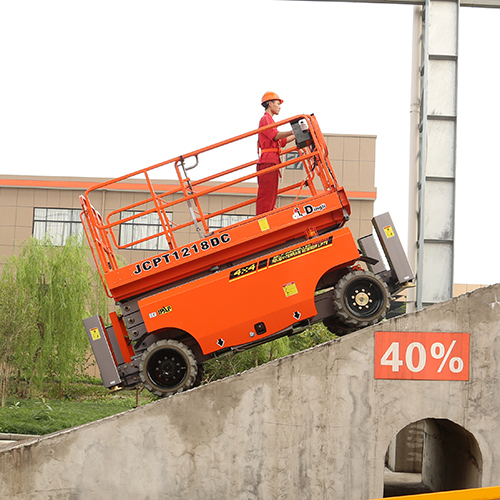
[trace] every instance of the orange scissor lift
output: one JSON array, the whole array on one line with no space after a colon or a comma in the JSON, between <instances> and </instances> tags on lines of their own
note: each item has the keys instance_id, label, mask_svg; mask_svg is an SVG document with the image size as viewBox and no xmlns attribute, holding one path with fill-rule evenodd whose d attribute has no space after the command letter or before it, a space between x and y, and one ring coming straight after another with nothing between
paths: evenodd
<instances>
[{"instance_id":1,"label":"orange scissor lift","mask_svg":"<svg viewBox=\"0 0 500 500\"><path fill-rule=\"evenodd\" d=\"M392 295L412 282L413 275L388 213L374 219L374 225L390 267L386 269L373 234L360 239L360 251L347 225L351 207L343 188L338 185L328 157L327 146L314 115L299 115L90 188L81 198L83 225L105 288L109 296L115 299L119 311L110 314L111 326L106 327L99 315L83 320L106 388L133 387L142 382L154 394L165 396L199 385L203 376L203 362L213 357L248 348L284 336L298 333L311 324L321 321L332 331L341 335L377 322L385 317ZM292 196L290 204L219 229L211 229L210 221L217 217L253 209L256 197L211 212L201 209L209 195L231 192L235 185L253 180L261 174L256 172L256 158L200 180L192 180L187 173L202 162L205 155L256 137L260 130L291 124L296 139L295 144L282 152L282 158L293 152L293 158L271 168L280 169L302 161L304 176L299 182L279 188L279 194ZM143 199L113 211L103 219L90 202L96 192L113 188L139 178L145 179L149 192ZM167 249L138 262L120 267L116 257L116 250L133 248L159 238ZM123 225L154 214L161 230L123 243L118 238ZM151 177L164 167L175 170L179 183L173 190L159 191ZM182 205L191 220L178 222L168 216ZM191 242L177 243L189 231L195 235Z\"/></svg>"}]
</instances>

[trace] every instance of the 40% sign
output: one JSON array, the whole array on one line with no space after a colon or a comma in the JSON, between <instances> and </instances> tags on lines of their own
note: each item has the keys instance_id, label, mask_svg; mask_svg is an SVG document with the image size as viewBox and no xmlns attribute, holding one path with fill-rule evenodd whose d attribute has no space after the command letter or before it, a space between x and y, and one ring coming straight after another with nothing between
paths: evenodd
<instances>
[{"instance_id":1,"label":"40% sign","mask_svg":"<svg viewBox=\"0 0 500 500\"><path fill-rule=\"evenodd\" d=\"M440 380L469 380L469 361L470 339L469 333L427 332L375 332L375 379Z\"/></svg>"}]
</instances>

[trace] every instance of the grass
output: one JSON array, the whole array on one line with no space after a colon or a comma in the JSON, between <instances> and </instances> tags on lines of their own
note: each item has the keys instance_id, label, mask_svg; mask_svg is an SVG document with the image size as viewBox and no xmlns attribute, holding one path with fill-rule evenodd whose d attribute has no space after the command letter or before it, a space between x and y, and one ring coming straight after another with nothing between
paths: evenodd
<instances>
[{"instance_id":1,"label":"grass","mask_svg":"<svg viewBox=\"0 0 500 500\"><path fill-rule=\"evenodd\" d=\"M23 399L13 396L7 398L5 407L0 408L0 433L42 435L76 426L129 410L137 406L136 391L127 391L111 393L106 389L100 383L72 383L71 391L65 392L63 399L52 399L43 397L31 399ZM140 396L140 405L145 404L158 398L143 392Z\"/></svg>"}]
</instances>

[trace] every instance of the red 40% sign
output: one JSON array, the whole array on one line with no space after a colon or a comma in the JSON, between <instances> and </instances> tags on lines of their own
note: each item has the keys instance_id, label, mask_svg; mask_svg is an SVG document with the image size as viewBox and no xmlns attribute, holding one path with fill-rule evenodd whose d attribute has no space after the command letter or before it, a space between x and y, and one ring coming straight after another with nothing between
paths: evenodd
<instances>
[{"instance_id":1,"label":"red 40% sign","mask_svg":"<svg viewBox=\"0 0 500 500\"><path fill-rule=\"evenodd\" d=\"M375 332L375 379L382 379L445 380L469 380L469 357L470 335L466 333L453 333L441 332L437 333L417 332Z\"/></svg>"}]
</instances>

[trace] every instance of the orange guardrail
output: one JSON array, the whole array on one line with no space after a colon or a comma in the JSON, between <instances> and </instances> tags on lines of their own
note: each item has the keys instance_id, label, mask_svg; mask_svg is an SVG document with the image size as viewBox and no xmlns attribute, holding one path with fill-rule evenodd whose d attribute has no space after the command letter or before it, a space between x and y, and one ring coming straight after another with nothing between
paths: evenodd
<instances>
[{"instance_id":1,"label":"orange guardrail","mask_svg":"<svg viewBox=\"0 0 500 500\"><path fill-rule=\"evenodd\" d=\"M283 168L301 161L306 169L303 181L279 189L279 194L301 190L307 185L311 196L318 194L313 182L316 177L320 179L324 191L330 191L338 187L328 156L328 152L325 141L314 116L300 115L255 130L190 153L134 172L112 180L101 183L87 190L82 200L84 208L92 206L91 193L142 175L145 179L150 192L150 196L138 202L124 206L109 213L104 223L95 209L89 211L86 217L95 230L92 235L97 244L97 252L101 261L106 261L113 246L118 249L129 248L154 238L165 236L170 248L176 248L174 232L194 225L198 232L202 231L205 235L209 232L208 219L254 204L255 198L229 206L206 215L201 208L200 199L204 196L223 191L239 183L255 179L265 173ZM314 143L314 147L291 147L282 151L282 156L295 150L299 155L263 172L252 172L232 180L209 186L208 182L214 181L256 165L257 158L239 165L199 180L191 180L186 172L198 166L200 155L242 140L257 134L269 128L284 125L299 119L307 120ZM157 233L121 244L117 240L115 230L121 225L152 213L157 213L163 229ZM167 192L157 193L151 176L158 168L173 164L179 186ZM170 222L166 213L169 208L187 202L192 217L191 221L180 224ZM186 160L194 158L195 165L186 166ZM138 211L133 215L122 217L123 212ZM166 198L180 195L179 199L166 201ZM110 261L111 269L117 268L115 262Z\"/></svg>"},{"instance_id":2,"label":"orange guardrail","mask_svg":"<svg viewBox=\"0 0 500 500\"><path fill-rule=\"evenodd\" d=\"M198 235L192 241L205 238L218 231L209 228L210 219L227 214L235 214L239 210L255 203L255 197L208 212L202 208L202 198L213 194L226 192L238 184L257 179L260 175L301 162L305 168L302 180L280 188L278 194L290 194L294 202L299 198L314 198L326 193L337 195L340 210L346 221L350 212L349 203L343 189L339 187L328 156L327 145L314 115L298 115L172 159L96 185L90 188L80 197L83 210L81 219L105 288L111 290L104 276L119 269L115 254L116 250L132 248L155 238L164 238L164 242L171 251L177 249L176 233L180 230L194 228L192 235ZM197 180L190 179L189 171L198 166L204 154L252 137L267 129L305 120L312 139L307 142L289 147L281 152L282 163L259 172L255 169L258 159L254 156L241 164L235 159L236 166ZM144 180L148 189L144 198L112 211L103 217L94 207L91 198L97 192L111 187L115 189L120 185L138 179ZM158 222L158 232L139 235L127 241L119 241L120 226L153 214ZM152 176L157 174L160 167L171 167L171 177L177 177L179 185L167 191L157 190ZM182 211L190 216L190 220L169 220L169 213L173 213L173 206L184 204ZM295 151L293 159L286 160L286 154ZM244 222L237 222L224 229L240 225ZM227 181L227 176L236 177Z\"/></svg>"}]
</instances>

